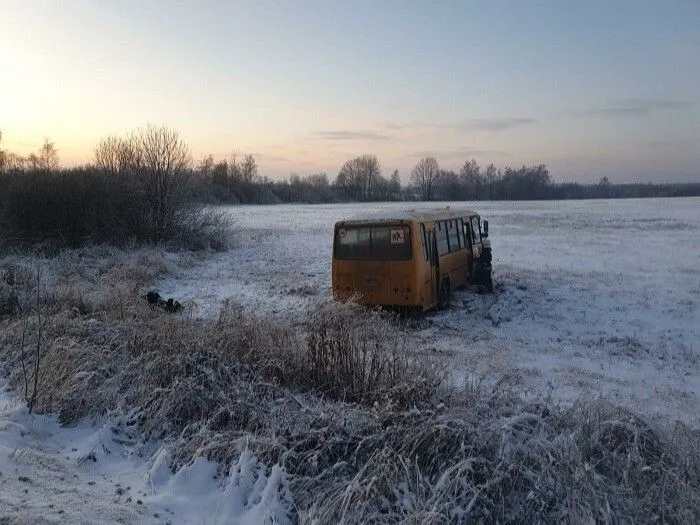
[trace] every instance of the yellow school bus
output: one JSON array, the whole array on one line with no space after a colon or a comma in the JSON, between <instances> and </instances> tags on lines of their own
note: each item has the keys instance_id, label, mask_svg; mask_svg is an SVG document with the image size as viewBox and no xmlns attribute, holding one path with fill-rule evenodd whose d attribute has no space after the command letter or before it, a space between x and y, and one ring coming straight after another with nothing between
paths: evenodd
<instances>
[{"instance_id":1,"label":"yellow school bus","mask_svg":"<svg viewBox=\"0 0 700 525\"><path fill-rule=\"evenodd\" d=\"M488 239L488 221L483 221L475 211L448 207L438 209L401 211L341 221L335 223L332 264L332 288L334 298L340 300L354 300L363 304L413 308L424 311L449 306L452 291L472 282L488 292L492 290L491 271L491 248Z\"/></svg>"}]
</instances>

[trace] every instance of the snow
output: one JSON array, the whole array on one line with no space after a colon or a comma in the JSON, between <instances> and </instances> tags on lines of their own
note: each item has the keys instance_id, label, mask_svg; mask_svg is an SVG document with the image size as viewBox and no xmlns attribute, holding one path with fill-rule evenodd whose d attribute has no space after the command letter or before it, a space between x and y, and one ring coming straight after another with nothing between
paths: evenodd
<instances>
[{"instance_id":1,"label":"snow","mask_svg":"<svg viewBox=\"0 0 700 525\"><path fill-rule=\"evenodd\" d=\"M0 385L0 522L18 523L102 523L189 524L193 523L228 524L288 523L291 504L283 473L278 466L269 470L259 463L251 452L245 448L226 476L220 474L220 465L200 458L173 474L168 467L170 451L164 446L152 452L123 443L119 419L96 422L84 422L73 427L61 427L54 416L29 414L25 405L17 401L12 394Z\"/></svg>"},{"instance_id":2,"label":"snow","mask_svg":"<svg viewBox=\"0 0 700 525\"><path fill-rule=\"evenodd\" d=\"M569 401L602 396L652 416L700 426L700 198L568 201L435 203L435 207L448 205L473 209L489 222L496 294L483 296L469 290L456 292L450 309L428 315L411 334L424 348L444 353L453 363L456 383L495 382L504 376L517 385L525 396L550 395L556 400ZM335 221L363 215L393 215L412 206L404 203L251 206L227 208L238 233L238 248L188 265L175 265L175 270L156 284L160 292L187 302L195 316L215 316L223 300L228 299L260 313L299 321L311 303L329 297L332 234Z\"/></svg>"},{"instance_id":3,"label":"snow","mask_svg":"<svg viewBox=\"0 0 700 525\"><path fill-rule=\"evenodd\" d=\"M442 353L450 365L454 382L468 386L508 381L526 396L550 395L555 401L570 402L601 396L670 424L677 419L700 428L700 198L550 202L466 203L490 223L496 293L480 295L468 290L456 292L450 309L430 314L407 330L423 350ZM200 458L173 474L168 467L170 455L167 445L136 446L124 437L125 416L61 427L54 416L28 414L26 406L0 384L0 521L36 523L283 523L290 522L293 502L283 470L261 464L247 448L232 465L221 466ZM225 210L234 218L239 243L229 252L204 256L181 253L163 253L163 273L154 286L161 294L184 302L194 317L213 317L227 299L264 315L300 322L310 304L330 297L331 242L334 222L365 213L394 213L406 208L406 204L312 205L230 207Z\"/></svg>"},{"instance_id":4,"label":"snow","mask_svg":"<svg viewBox=\"0 0 700 525\"><path fill-rule=\"evenodd\" d=\"M387 206L388 209L383 209L379 210L375 209L371 210L364 209L359 211L359 214L353 217L342 219L352 222L357 222L392 221L396 221L420 219L426 214L430 214L436 212L440 212L456 218L473 215L475 212L461 205L435 206L430 207L426 206L410 207L403 204L401 209L396 209L395 206Z\"/></svg>"}]
</instances>

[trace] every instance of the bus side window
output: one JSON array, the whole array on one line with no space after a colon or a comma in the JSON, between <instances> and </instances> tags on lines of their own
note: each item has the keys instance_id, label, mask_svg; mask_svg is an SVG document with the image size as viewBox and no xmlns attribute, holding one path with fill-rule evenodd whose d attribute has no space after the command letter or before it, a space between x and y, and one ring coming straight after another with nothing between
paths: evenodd
<instances>
[{"instance_id":1,"label":"bus side window","mask_svg":"<svg viewBox=\"0 0 700 525\"><path fill-rule=\"evenodd\" d=\"M436 232L438 255L444 255L449 253L449 249L447 233L447 225L445 221L440 221L437 223L438 227Z\"/></svg>"},{"instance_id":2,"label":"bus side window","mask_svg":"<svg viewBox=\"0 0 700 525\"><path fill-rule=\"evenodd\" d=\"M456 222L457 236L459 249L461 249L465 247L464 241L463 228L462 219L458 219L454 222Z\"/></svg>"},{"instance_id":3,"label":"bus side window","mask_svg":"<svg viewBox=\"0 0 700 525\"><path fill-rule=\"evenodd\" d=\"M447 231L448 235L449 249L450 252L455 252L460 249L459 238L459 232L457 228L457 224L456 220L452 219L447 222L448 226L448 230Z\"/></svg>"},{"instance_id":4,"label":"bus side window","mask_svg":"<svg viewBox=\"0 0 700 525\"><path fill-rule=\"evenodd\" d=\"M425 225L421 223L422 240L424 256L425 260L428 261L429 259L429 255L430 247L428 246Z\"/></svg>"},{"instance_id":5,"label":"bus side window","mask_svg":"<svg viewBox=\"0 0 700 525\"><path fill-rule=\"evenodd\" d=\"M472 217L471 219L472 231L472 235L473 243L477 243L480 242L480 238L479 221L477 217Z\"/></svg>"},{"instance_id":6,"label":"bus side window","mask_svg":"<svg viewBox=\"0 0 700 525\"><path fill-rule=\"evenodd\" d=\"M470 227L469 221L468 220L464 220L463 225L463 234L464 238L465 246L469 247L471 238Z\"/></svg>"}]
</instances>

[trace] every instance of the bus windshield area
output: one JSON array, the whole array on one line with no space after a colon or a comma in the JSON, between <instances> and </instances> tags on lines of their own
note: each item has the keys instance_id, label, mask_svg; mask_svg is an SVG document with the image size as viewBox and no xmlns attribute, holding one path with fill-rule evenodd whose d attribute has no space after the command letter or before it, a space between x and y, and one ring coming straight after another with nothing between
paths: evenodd
<instances>
[{"instance_id":1,"label":"bus windshield area","mask_svg":"<svg viewBox=\"0 0 700 525\"><path fill-rule=\"evenodd\" d=\"M410 232L407 226L377 226L343 227L336 230L334 255L336 259L343 260L411 260L411 251Z\"/></svg>"}]
</instances>

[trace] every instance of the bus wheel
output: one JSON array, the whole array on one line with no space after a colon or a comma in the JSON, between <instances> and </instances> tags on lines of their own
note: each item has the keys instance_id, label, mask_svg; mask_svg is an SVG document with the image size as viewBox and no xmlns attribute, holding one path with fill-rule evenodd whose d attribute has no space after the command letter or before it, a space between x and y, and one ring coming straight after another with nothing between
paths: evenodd
<instances>
[{"instance_id":1,"label":"bus wheel","mask_svg":"<svg viewBox=\"0 0 700 525\"><path fill-rule=\"evenodd\" d=\"M479 261L475 261L472 277L472 284L476 285L477 289L480 293L489 293L493 291L492 272L492 268L490 264L483 264Z\"/></svg>"},{"instance_id":2,"label":"bus wheel","mask_svg":"<svg viewBox=\"0 0 700 525\"><path fill-rule=\"evenodd\" d=\"M490 264L489 264L483 267L484 272L483 283L484 288L486 293L493 293L492 268Z\"/></svg>"},{"instance_id":3,"label":"bus wheel","mask_svg":"<svg viewBox=\"0 0 700 525\"><path fill-rule=\"evenodd\" d=\"M438 303L437 305L439 309L444 309L448 307L450 303L451 297L451 293L450 284L448 279L443 279L440 285L438 295Z\"/></svg>"}]
</instances>

